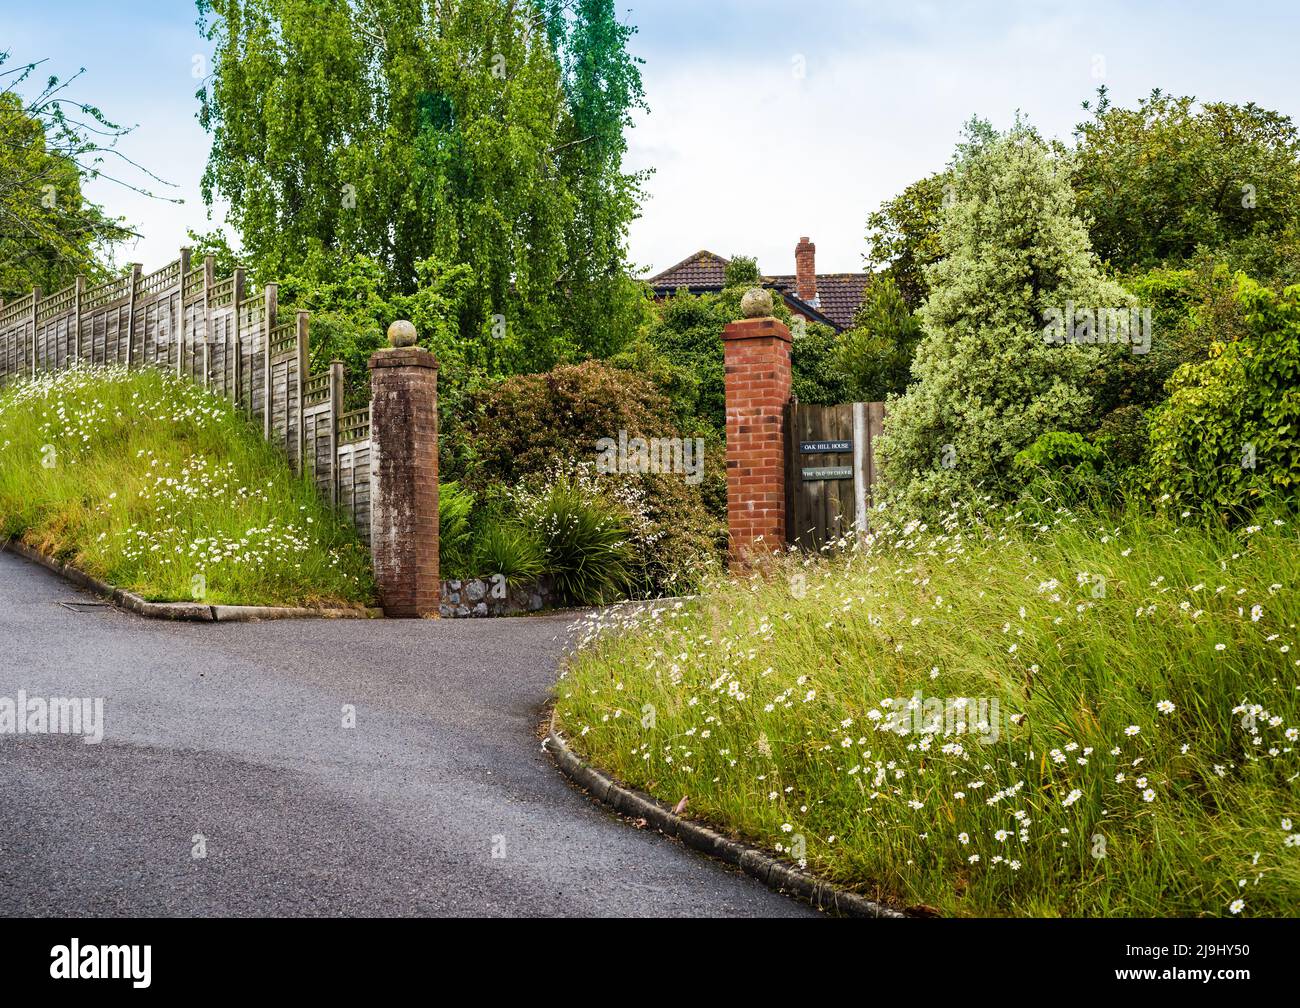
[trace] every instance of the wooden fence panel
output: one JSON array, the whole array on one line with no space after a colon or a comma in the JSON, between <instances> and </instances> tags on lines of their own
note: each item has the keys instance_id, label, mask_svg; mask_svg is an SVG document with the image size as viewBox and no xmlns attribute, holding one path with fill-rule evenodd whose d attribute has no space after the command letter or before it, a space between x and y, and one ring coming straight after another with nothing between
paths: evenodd
<instances>
[{"instance_id":1,"label":"wooden fence panel","mask_svg":"<svg viewBox=\"0 0 1300 1008\"><path fill-rule=\"evenodd\" d=\"M787 411L787 541L813 551L866 526L874 474L872 430L878 435L883 415L883 403L854 403L825 406L791 403Z\"/></svg>"},{"instance_id":2,"label":"wooden fence panel","mask_svg":"<svg viewBox=\"0 0 1300 1008\"><path fill-rule=\"evenodd\" d=\"M0 384L44 372L55 372L76 365L154 366L188 377L241 408L284 453L294 471L306 473L325 499L340 507L368 545L370 539L371 453L369 408L343 415L343 365L334 361L326 373L308 376L309 340L307 312L281 325L277 318L277 287L269 283L254 293L241 268L228 278L216 278L212 256L193 267L188 249L178 259L146 276L135 263L127 274L90 288L81 277L74 285L43 298L39 289L0 308Z\"/></svg>"}]
</instances>

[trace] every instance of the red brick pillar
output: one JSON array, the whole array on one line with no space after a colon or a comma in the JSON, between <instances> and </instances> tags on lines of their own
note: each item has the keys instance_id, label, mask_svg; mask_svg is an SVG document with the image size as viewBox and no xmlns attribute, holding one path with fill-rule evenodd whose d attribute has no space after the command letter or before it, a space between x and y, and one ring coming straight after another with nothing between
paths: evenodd
<instances>
[{"instance_id":1,"label":"red brick pillar","mask_svg":"<svg viewBox=\"0 0 1300 1008\"><path fill-rule=\"evenodd\" d=\"M726 325L723 336L724 344L728 498L728 521L732 556L740 561L756 550L784 549L786 534L785 453L785 413L791 390L790 331L776 317L749 317ZM760 298L753 302L760 308L771 303Z\"/></svg>"},{"instance_id":2,"label":"red brick pillar","mask_svg":"<svg viewBox=\"0 0 1300 1008\"><path fill-rule=\"evenodd\" d=\"M371 546L375 577L384 613L391 617L437 616L439 609L437 363L433 353L414 345L415 331L409 322L395 322L388 331L392 348L377 351L368 362L371 374Z\"/></svg>"}]
</instances>

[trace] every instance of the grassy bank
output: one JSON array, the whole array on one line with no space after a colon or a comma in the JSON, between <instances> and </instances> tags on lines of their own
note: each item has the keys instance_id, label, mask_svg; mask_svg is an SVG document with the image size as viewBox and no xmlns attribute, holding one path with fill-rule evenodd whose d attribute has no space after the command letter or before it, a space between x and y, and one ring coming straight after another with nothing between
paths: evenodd
<instances>
[{"instance_id":1,"label":"grassy bank","mask_svg":"<svg viewBox=\"0 0 1300 1008\"><path fill-rule=\"evenodd\" d=\"M715 582L703 596L660 614L594 624L558 689L558 720L577 750L595 764L671 803L688 796L688 814L707 819L872 897L953 914L1102 915L1282 915L1300 905L1300 654L1295 626L1300 616L1300 537L1293 519L1273 519L1234 533L1132 516L1107 526L1063 511L1038 524L1005 514L975 523L890 527L881 515L873 540L835 558L784 558L762 579Z\"/></svg>"},{"instance_id":2,"label":"grassy bank","mask_svg":"<svg viewBox=\"0 0 1300 1008\"><path fill-rule=\"evenodd\" d=\"M153 600L202 600L220 604L366 604L374 593L365 549L308 484L292 475L282 455L225 402L183 379L152 369L128 373L117 368L69 371L13 385L0 392L0 534L16 537L102 579Z\"/></svg>"}]
</instances>

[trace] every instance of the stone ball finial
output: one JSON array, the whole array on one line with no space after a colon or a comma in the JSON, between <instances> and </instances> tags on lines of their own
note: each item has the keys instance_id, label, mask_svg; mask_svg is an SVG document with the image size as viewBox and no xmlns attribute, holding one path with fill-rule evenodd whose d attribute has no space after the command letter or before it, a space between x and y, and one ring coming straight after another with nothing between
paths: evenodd
<instances>
[{"instance_id":1,"label":"stone ball finial","mask_svg":"<svg viewBox=\"0 0 1300 1008\"><path fill-rule=\"evenodd\" d=\"M746 318L754 318L770 316L773 310L773 301L770 291L755 287L747 290L742 297L740 305L742 315Z\"/></svg>"},{"instance_id":2,"label":"stone ball finial","mask_svg":"<svg viewBox=\"0 0 1300 1008\"><path fill-rule=\"evenodd\" d=\"M417 332L415 326L408 320L396 320L388 326L387 335L391 348L401 348L415 345L417 341Z\"/></svg>"}]
</instances>

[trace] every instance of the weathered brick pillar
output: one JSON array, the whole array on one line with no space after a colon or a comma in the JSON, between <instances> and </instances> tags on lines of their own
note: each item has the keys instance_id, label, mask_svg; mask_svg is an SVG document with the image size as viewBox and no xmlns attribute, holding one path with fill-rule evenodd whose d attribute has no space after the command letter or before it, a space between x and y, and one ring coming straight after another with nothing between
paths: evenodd
<instances>
[{"instance_id":1,"label":"weathered brick pillar","mask_svg":"<svg viewBox=\"0 0 1300 1008\"><path fill-rule=\"evenodd\" d=\"M374 570L382 607L387 617L435 617L439 610L437 363L433 354L415 345L415 328L408 322L398 321L388 328L391 348L378 351L370 357L371 387L371 544Z\"/></svg>"},{"instance_id":2,"label":"weathered brick pillar","mask_svg":"<svg viewBox=\"0 0 1300 1008\"><path fill-rule=\"evenodd\" d=\"M785 417L791 389L790 330L771 314L771 297L766 291L750 290L741 303L747 318L727 324L723 332L724 348L728 500L728 520L732 557L741 561L756 550L784 549L786 532L785 455L786 450Z\"/></svg>"}]
</instances>

